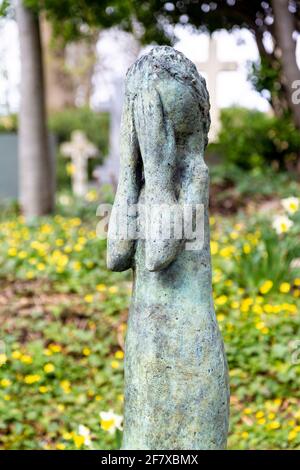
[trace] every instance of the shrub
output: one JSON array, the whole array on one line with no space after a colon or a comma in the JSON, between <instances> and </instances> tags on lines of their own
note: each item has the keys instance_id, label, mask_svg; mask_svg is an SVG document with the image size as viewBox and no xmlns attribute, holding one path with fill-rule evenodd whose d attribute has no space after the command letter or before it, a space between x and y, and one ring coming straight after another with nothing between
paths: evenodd
<instances>
[{"instance_id":1,"label":"shrub","mask_svg":"<svg viewBox=\"0 0 300 470\"><path fill-rule=\"evenodd\" d=\"M282 169L296 161L299 154L300 144L300 134L295 128L292 122L287 118L280 119L274 116L270 116L257 110L250 110L242 108L228 108L221 111L221 130L218 137L218 141L210 145L210 151L216 153L227 163L232 163L241 168L246 169L261 168L267 165Z\"/></svg>"},{"instance_id":2,"label":"shrub","mask_svg":"<svg viewBox=\"0 0 300 470\"><path fill-rule=\"evenodd\" d=\"M97 113L85 107L83 108L67 109L63 111L52 113L49 118L49 128L56 136L59 144L69 140L72 132L79 129L85 133L89 140L95 144L99 150L99 158L89 160L89 175L91 175L95 167L103 161L103 157L107 154L108 150L109 118L108 113ZM69 187L70 185L70 176L67 174L66 167L67 160L58 151L57 170L57 184L59 189Z\"/></svg>"},{"instance_id":3,"label":"shrub","mask_svg":"<svg viewBox=\"0 0 300 470\"><path fill-rule=\"evenodd\" d=\"M89 160L89 175L91 175L95 167L101 163L104 157L108 152L109 118L108 113L97 113L86 107L84 108L76 108L52 113L49 118L49 131L56 136L58 147L61 143L69 140L73 131L78 129L83 131L87 135L88 139L98 147L99 151L99 157L95 159ZM59 189L70 187L70 177L66 170L67 161L58 150L57 157L57 185ZM0 116L0 133L17 132L18 128L18 117L15 113L14 115Z\"/></svg>"},{"instance_id":4,"label":"shrub","mask_svg":"<svg viewBox=\"0 0 300 470\"><path fill-rule=\"evenodd\" d=\"M17 119L18 119L16 114L12 114L10 115L0 116L0 133L15 132L17 131Z\"/></svg>"}]
</instances>

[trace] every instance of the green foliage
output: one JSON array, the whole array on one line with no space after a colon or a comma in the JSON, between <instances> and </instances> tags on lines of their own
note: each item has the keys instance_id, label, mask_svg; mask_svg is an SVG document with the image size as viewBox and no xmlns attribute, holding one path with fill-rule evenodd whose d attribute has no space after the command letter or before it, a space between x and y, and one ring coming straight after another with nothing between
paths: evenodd
<instances>
[{"instance_id":1,"label":"green foliage","mask_svg":"<svg viewBox=\"0 0 300 470\"><path fill-rule=\"evenodd\" d=\"M296 161L300 146L300 134L289 119L280 119L274 116L270 116L258 111L241 108L230 108L222 110L221 116L221 130L218 137L218 141L210 146L210 150L220 155L224 162L232 163L237 166L243 169L262 168L266 166L273 166L276 168L284 168L286 164L292 163Z\"/></svg>"},{"instance_id":2,"label":"green foliage","mask_svg":"<svg viewBox=\"0 0 300 470\"><path fill-rule=\"evenodd\" d=\"M66 41L70 41L86 35L94 28L108 28L114 25L119 25L126 30L131 30L132 26L132 4L131 0L97 0L86 0L82 1L64 0L25 0L25 5L37 12L44 12L52 23L54 28L54 35L63 37Z\"/></svg>"},{"instance_id":3,"label":"green foliage","mask_svg":"<svg viewBox=\"0 0 300 470\"><path fill-rule=\"evenodd\" d=\"M91 449L81 437L79 425L88 427L92 449L120 448L120 431L109 433L99 416L100 412L112 410L122 415L123 367L123 347L130 293L129 273L108 273L105 264L105 242L95 237L95 211L97 200L89 195L90 207L79 214L72 198L60 197L60 212L52 217L37 219L28 224L14 210L0 214L0 261L1 273L0 317L2 324L0 359L0 448L5 449ZM232 218L211 217L211 245L213 268L213 288L217 317L225 342L230 372L231 398L231 413L229 443L231 449L283 449L300 447L299 343L293 341L300 336L300 270L292 268L290 261L300 257L297 239L300 229L300 208L281 205L265 216L240 214ZM286 231L278 234L273 227L273 219L286 214L294 224Z\"/></svg>"},{"instance_id":4,"label":"green foliage","mask_svg":"<svg viewBox=\"0 0 300 470\"><path fill-rule=\"evenodd\" d=\"M58 138L59 143L66 142L70 137L73 130L82 130L87 136L99 149L102 155L106 155L108 150L109 118L108 113L97 113L86 107L82 108L67 109L63 111L52 113L49 118L49 128Z\"/></svg>"},{"instance_id":5,"label":"green foliage","mask_svg":"<svg viewBox=\"0 0 300 470\"><path fill-rule=\"evenodd\" d=\"M212 165L210 171L212 184L225 188L218 190L218 194L215 195L218 200L223 200L227 197L234 197L238 202L242 202L243 198L251 197L254 201L266 197L288 197L290 193L297 194L299 190L299 185L297 181L297 175L290 172L279 172L269 167L256 167L249 170L243 169L235 165L226 162L218 165Z\"/></svg>"},{"instance_id":6,"label":"green foliage","mask_svg":"<svg viewBox=\"0 0 300 470\"><path fill-rule=\"evenodd\" d=\"M89 176L91 176L95 167L102 163L104 158L108 152L109 130L109 113L96 113L87 107L81 108L67 109L63 111L52 113L49 118L48 125L49 131L54 134L57 140L58 147L57 158L57 186L60 190L64 188L70 188L71 180L67 170L69 160L63 157L59 151L59 145L64 142L69 141L73 131L80 130L84 132L89 140L95 144L99 150L99 157L89 160L88 165ZM0 133L17 132L18 128L18 116L15 114L0 117Z\"/></svg>"},{"instance_id":7,"label":"green foliage","mask_svg":"<svg viewBox=\"0 0 300 470\"><path fill-rule=\"evenodd\" d=\"M275 98L278 103L282 97L283 91L283 87L281 81L281 75L282 71L280 62L276 61L267 60L263 57L261 57L260 61L252 63L248 77L254 88L265 97L266 97L265 91L269 91L269 95L268 99L271 105L273 105Z\"/></svg>"},{"instance_id":8,"label":"green foliage","mask_svg":"<svg viewBox=\"0 0 300 470\"><path fill-rule=\"evenodd\" d=\"M77 108L73 109L69 109L51 114L49 118L49 128L56 136L60 145L63 142L69 141L71 134L74 130L81 130L85 133L89 140L95 144L99 150L99 157L89 160L89 175L91 175L95 167L103 161L103 157L107 155L108 151L109 121L109 117L108 113L97 113L87 108ZM57 170L57 183L59 189L70 187L70 177L66 171L68 159L64 158L58 151Z\"/></svg>"},{"instance_id":9,"label":"green foliage","mask_svg":"<svg viewBox=\"0 0 300 470\"><path fill-rule=\"evenodd\" d=\"M18 124L18 117L16 114L13 114L5 116L0 116L0 134L2 133L13 132L17 132Z\"/></svg>"}]
</instances>

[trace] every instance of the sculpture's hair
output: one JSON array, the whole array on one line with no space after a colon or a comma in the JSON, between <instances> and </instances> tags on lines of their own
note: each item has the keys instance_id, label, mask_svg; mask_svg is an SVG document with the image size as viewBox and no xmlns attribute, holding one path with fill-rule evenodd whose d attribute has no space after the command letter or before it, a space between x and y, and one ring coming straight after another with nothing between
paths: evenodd
<instances>
[{"instance_id":1,"label":"sculpture's hair","mask_svg":"<svg viewBox=\"0 0 300 470\"><path fill-rule=\"evenodd\" d=\"M129 94L135 94L139 85L146 76L149 80L157 78L161 72L167 73L176 80L190 87L198 103L203 123L203 128L205 135L205 145L208 141L207 136L210 126L210 111L209 95L207 89L205 80L198 72L195 66L185 55L171 47L167 46L159 46L153 48L149 53L144 55L129 68L126 78L126 92Z\"/></svg>"}]
</instances>

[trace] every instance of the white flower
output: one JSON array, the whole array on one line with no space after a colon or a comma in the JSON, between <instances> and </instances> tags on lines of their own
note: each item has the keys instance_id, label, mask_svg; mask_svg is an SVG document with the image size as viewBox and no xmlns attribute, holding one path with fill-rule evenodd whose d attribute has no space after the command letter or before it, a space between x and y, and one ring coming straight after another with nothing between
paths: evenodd
<instances>
[{"instance_id":1,"label":"white flower","mask_svg":"<svg viewBox=\"0 0 300 470\"><path fill-rule=\"evenodd\" d=\"M299 199L296 197L288 197L290 198L286 198L281 201L283 207L289 214L293 214L298 211L299 207Z\"/></svg>"},{"instance_id":2,"label":"white flower","mask_svg":"<svg viewBox=\"0 0 300 470\"><path fill-rule=\"evenodd\" d=\"M84 444L89 447L91 446L90 430L85 426L83 425L79 425L78 430L78 434L83 437L84 437Z\"/></svg>"},{"instance_id":3,"label":"white flower","mask_svg":"<svg viewBox=\"0 0 300 470\"><path fill-rule=\"evenodd\" d=\"M283 215L281 216L277 216L273 221L272 226L278 234L280 234L288 232L289 230L293 225L293 221L288 218L287 216Z\"/></svg>"},{"instance_id":4,"label":"white flower","mask_svg":"<svg viewBox=\"0 0 300 470\"><path fill-rule=\"evenodd\" d=\"M99 413L101 420L101 428L106 431L110 434L114 434L116 430L117 429L122 431L122 427L123 417L114 413L112 409L107 412L101 412Z\"/></svg>"},{"instance_id":5,"label":"white flower","mask_svg":"<svg viewBox=\"0 0 300 470\"><path fill-rule=\"evenodd\" d=\"M61 195L59 198L59 200L60 204L65 205L67 206L71 204L72 200L70 196L66 195Z\"/></svg>"}]
</instances>

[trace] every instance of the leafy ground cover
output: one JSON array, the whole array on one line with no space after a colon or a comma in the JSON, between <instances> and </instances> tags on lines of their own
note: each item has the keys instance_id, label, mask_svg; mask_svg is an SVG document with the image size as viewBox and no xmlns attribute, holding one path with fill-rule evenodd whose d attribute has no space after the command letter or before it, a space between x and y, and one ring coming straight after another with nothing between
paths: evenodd
<instances>
[{"instance_id":1,"label":"leafy ground cover","mask_svg":"<svg viewBox=\"0 0 300 470\"><path fill-rule=\"evenodd\" d=\"M131 285L129 274L108 273L105 267L105 242L96 238L95 198L90 195L88 208L80 211L69 199L60 200L67 206L53 217L37 219L28 225L15 211L3 211L0 220L0 326L0 449L119 449L122 429L124 340ZM213 271L213 283L217 318L224 337L230 371L231 393L231 419L229 449L263 449L300 448L300 294L299 249L300 215L298 198L288 198L266 212L252 209L227 217L211 216Z\"/></svg>"}]
</instances>

